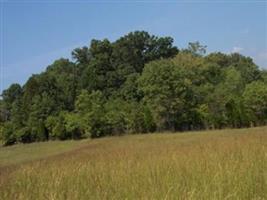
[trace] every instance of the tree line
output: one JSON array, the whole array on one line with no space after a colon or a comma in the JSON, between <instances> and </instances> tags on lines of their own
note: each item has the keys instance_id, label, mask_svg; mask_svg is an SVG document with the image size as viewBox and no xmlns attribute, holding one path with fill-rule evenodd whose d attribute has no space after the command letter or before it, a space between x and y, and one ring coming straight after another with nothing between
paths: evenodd
<instances>
[{"instance_id":1,"label":"tree line","mask_svg":"<svg viewBox=\"0 0 267 200\"><path fill-rule=\"evenodd\" d=\"M206 47L197 42L190 43L186 49L179 49L173 45L172 37L157 37L144 31L134 31L111 43L108 39L100 40L92 40L89 46L73 49L72 54L72 60L62 58L57 60L42 73L32 75L24 85L14 84L2 92L0 103L0 137L6 146L16 143L27 143L37 141L75 139L85 138L89 137L94 138L109 135L119 135L133 133L144 133L162 131L176 131L248 127L267 124L267 71L259 68L250 57L243 56L237 53L227 54L216 52L206 55Z\"/></svg>"}]
</instances>

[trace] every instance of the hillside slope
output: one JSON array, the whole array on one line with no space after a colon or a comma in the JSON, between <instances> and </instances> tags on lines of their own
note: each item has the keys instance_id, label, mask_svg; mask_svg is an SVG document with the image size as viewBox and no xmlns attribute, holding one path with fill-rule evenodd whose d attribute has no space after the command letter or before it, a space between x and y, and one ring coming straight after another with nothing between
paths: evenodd
<instances>
[{"instance_id":1,"label":"hillside slope","mask_svg":"<svg viewBox=\"0 0 267 200\"><path fill-rule=\"evenodd\" d=\"M258 127L260 128L198 132L189 132L178 134L165 133L161 134L133 135L129 136L106 138L94 140L85 140L81 143L73 146L73 150L53 156L22 164L11 170L0 174L0 199L267 199L267 127ZM16 146L14 151L20 152L25 150L25 146ZM2 155L11 149L0 149ZM46 143L51 148L55 143ZM34 148L38 149L37 145L31 147L34 153ZM1 164L4 157L0 157Z\"/></svg>"}]
</instances>

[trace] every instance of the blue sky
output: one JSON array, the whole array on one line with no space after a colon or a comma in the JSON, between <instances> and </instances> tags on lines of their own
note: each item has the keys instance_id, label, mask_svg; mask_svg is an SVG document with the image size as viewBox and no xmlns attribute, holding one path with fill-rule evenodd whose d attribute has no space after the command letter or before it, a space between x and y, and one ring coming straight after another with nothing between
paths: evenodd
<instances>
[{"instance_id":1,"label":"blue sky","mask_svg":"<svg viewBox=\"0 0 267 200\"><path fill-rule=\"evenodd\" d=\"M208 52L221 51L226 53L239 52L247 56L251 56L260 67L267 69L267 1L244 1L238 0L212 1L205 0L199 1L195 0L187 1L122 1L114 0L107 1L35 0L1 0L1 24L0 28L1 36L1 71L0 92L14 82L22 84L33 74L41 72L56 59L62 57L70 57L71 50L77 47L88 45L91 39L102 39L107 38L113 41L119 37L131 31L138 30L144 30L159 36L172 36L178 48L185 48L190 41L198 41L208 46Z\"/></svg>"}]
</instances>

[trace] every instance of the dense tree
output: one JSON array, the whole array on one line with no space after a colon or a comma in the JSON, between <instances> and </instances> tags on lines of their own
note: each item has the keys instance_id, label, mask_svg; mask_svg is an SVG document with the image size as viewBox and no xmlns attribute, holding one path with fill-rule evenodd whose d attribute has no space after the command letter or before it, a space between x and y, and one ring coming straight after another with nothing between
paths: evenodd
<instances>
[{"instance_id":1,"label":"dense tree","mask_svg":"<svg viewBox=\"0 0 267 200\"><path fill-rule=\"evenodd\" d=\"M56 61L51 65L47 67L46 75L52 77L51 81L55 84L54 85L52 89L55 90L57 95L53 95L54 99L60 101L64 110L73 110L74 108L74 104L76 96L76 93L78 89L78 82L79 72L77 68L74 63L71 62L67 59L60 59Z\"/></svg>"},{"instance_id":2,"label":"dense tree","mask_svg":"<svg viewBox=\"0 0 267 200\"><path fill-rule=\"evenodd\" d=\"M253 126L266 124L267 120L267 84L259 81L257 81L247 85L243 94L244 102L244 106L246 111L246 115L249 120Z\"/></svg>"},{"instance_id":3,"label":"dense tree","mask_svg":"<svg viewBox=\"0 0 267 200\"><path fill-rule=\"evenodd\" d=\"M113 99L109 101L105 104L106 116L106 121L110 129L110 134L115 135L120 135L126 133L140 133L149 132L151 129L152 124L148 124L153 122L147 121L149 120L144 108L143 105L138 103L134 101L126 101L122 99L116 98L118 99Z\"/></svg>"},{"instance_id":4,"label":"dense tree","mask_svg":"<svg viewBox=\"0 0 267 200\"><path fill-rule=\"evenodd\" d=\"M241 75L243 78L245 83L250 83L259 79L260 77L260 71L257 66L257 65L254 64L252 59L250 57L246 57L236 53L229 55L230 58L229 59L231 64L230 65L237 69L241 74Z\"/></svg>"},{"instance_id":5,"label":"dense tree","mask_svg":"<svg viewBox=\"0 0 267 200\"><path fill-rule=\"evenodd\" d=\"M20 85L18 84L12 84L8 89L4 90L1 96L2 96L1 104L0 107L1 115L1 119L2 121L6 121L10 119L11 115L11 111L13 106L13 104L17 104L18 99L20 99L22 95L22 89Z\"/></svg>"},{"instance_id":6,"label":"dense tree","mask_svg":"<svg viewBox=\"0 0 267 200\"><path fill-rule=\"evenodd\" d=\"M267 83L267 70L262 70L261 73L261 80L266 83Z\"/></svg>"},{"instance_id":7,"label":"dense tree","mask_svg":"<svg viewBox=\"0 0 267 200\"><path fill-rule=\"evenodd\" d=\"M13 84L6 90L4 90L2 94L3 102L4 103L6 108L10 110L12 106L12 104L16 99L22 95L22 89L20 85L18 84Z\"/></svg>"},{"instance_id":8,"label":"dense tree","mask_svg":"<svg viewBox=\"0 0 267 200\"><path fill-rule=\"evenodd\" d=\"M206 46L196 42L191 42L186 49L179 51L177 47L173 46L173 39L169 37L158 37L143 31L134 31L112 42L107 39L99 40L92 40L89 46L74 49L71 54L75 62L62 58L57 60L47 67L45 71L39 74L32 75L24 85L13 84L2 93L0 101L0 139L7 145L21 142L26 143L35 141L77 139L90 137L94 138L109 135L119 135L133 133L143 133L164 130L171 131L182 130L193 130L230 127L237 128L250 126L263 125L267 123L267 73L256 65L251 58L236 53L232 54L227 54L216 52L206 55Z\"/></svg>"},{"instance_id":9,"label":"dense tree","mask_svg":"<svg viewBox=\"0 0 267 200\"><path fill-rule=\"evenodd\" d=\"M141 73L145 64L155 59L171 57L177 55L178 49L172 45L173 39L169 37L158 37L151 35L143 31L136 31L124 36L112 43L106 39L102 40L92 40L89 49L84 47L81 49L75 49L73 53L74 57L81 66L83 64L84 72L81 76L80 84L82 88L85 88L90 91L97 90L101 90L104 96L113 95L122 86L129 76L130 76L134 73ZM91 59L83 59L86 57Z\"/></svg>"},{"instance_id":10,"label":"dense tree","mask_svg":"<svg viewBox=\"0 0 267 200\"><path fill-rule=\"evenodd\" d=\"M228 67L230 64L230 60L228 55L226 54L224 54L220 52L214 52L216 53L211 53L205 57L206 62L207 60L207 65L208 63L212 64L216 64L221 67L224 68Z\"/></svg>"},{"instance_id":11,"label":"dense tree","mask_svg":"<svg viewBox=\"0 0 267 200\"><path fill-rule=\"evenodd\" d=\"M99 91L94 91L90 93L88 91L84 90L83 90L79 96L77 98L75 105L75 110L79 116L79 117L81 121L81 127L84 131L86 135L89 135L94 138L94 137L98 137L103 136L106 134L106 124L104 106L104 101L103 94Z\"/></svg>"},{"instance_id":12,"label":"dense tree","mask_svg":"<svg viewBox=\"0 0 267 200\"><path fill-rule=\"evenodd\" d=\"M173 39L169 37L163 37L159 38L153 35L149 35L147 32L141 31L135 31L137 32L132 32L116 41L114 44L114 49L113 54L114 65L121 69L125 67L122 66L130 67L129 72L134 72L141 73L145 63L156 59L173 57L178 53L178 49L172 46Z\"/></svg>"},{"instance_id":13,"label":"dense tree","mask_svg":"<svg viewBox=\"0 0 267 200\"><path fill-rule=\"evenodd\" d=\"M77 48L72 51L72 56L77 62L81 64L85 64L89 62L91 58L91 55L88 47L85 46L81 48Z\"/></svg>"},{"instance_id":14,"label":"dense tree","mask_svg":"<svg viewBox=\"0 0 267 200\"><path fill-rule=\"evenodd\" d=\"M14 131L12 123L8 121L9 122L7 122L3 125L1 135L2 133L1 138L4 142L4 145L10 145L16 143L17 140L16 135L15 133L14 135Z\"/></svg>"},{"instance_id":15,"label":"dense tree","mask_svg":"<svg viewBox=\"0 0 267 200\"><path fill-rule=\"evenodd\" d=\"M141 90L144 94L144 100L147 105L153 110L154 117L159 130L162 129L170 129L174 130L178 118L182 118L182 115L185 114L184 110L185 102L184 98L186 94L187 84L184 78L184 71L176 66L172 61L166 60L161 60L150 63L146 66L141 77L139 81Z\"/></svg>"}]
</instances>

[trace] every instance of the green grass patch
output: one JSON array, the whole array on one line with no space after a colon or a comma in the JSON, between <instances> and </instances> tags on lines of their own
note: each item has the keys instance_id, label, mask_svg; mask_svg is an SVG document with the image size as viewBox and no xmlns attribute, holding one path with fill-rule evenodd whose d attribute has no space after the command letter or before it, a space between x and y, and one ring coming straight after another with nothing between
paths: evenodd
<instances>
[{"instance_id":1,"label":"green grass patch","mask_svg":"<svg viewBox=\"0 0 267 200\"><path fill-rule=\"evenodd\" d=\"M82 140L78 141L70 140L68 141L55 141L43 142L27 144L21 144L10 146L5 147L1 146L0 149L0 167L17 164L20 164L24 162L32 161L36 159L41 159L50 156L56 155L80 146L87 142L89 140Z\"/></svg>"}]
</instances>

